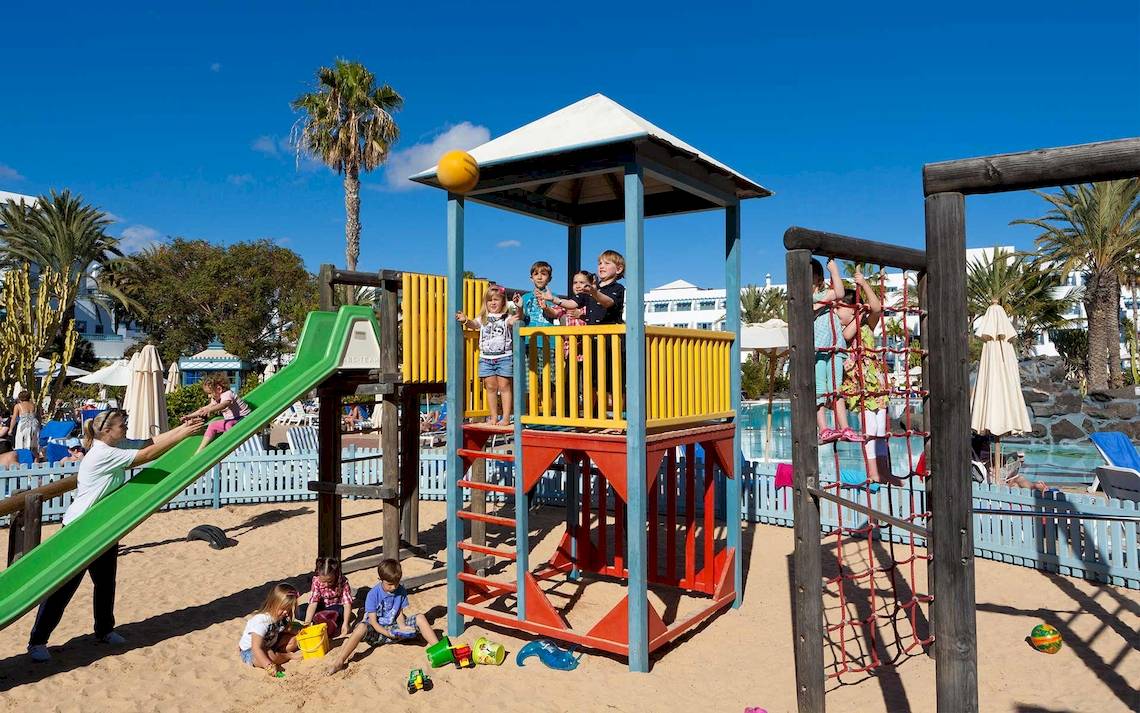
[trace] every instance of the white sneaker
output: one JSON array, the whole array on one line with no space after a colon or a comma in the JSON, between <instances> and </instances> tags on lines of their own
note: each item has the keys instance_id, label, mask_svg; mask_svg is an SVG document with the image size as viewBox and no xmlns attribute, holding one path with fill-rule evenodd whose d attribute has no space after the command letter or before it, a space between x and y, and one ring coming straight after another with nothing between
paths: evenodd
<instances>
[{"instance_id":1,"label":"white sneaker","mask_svg":"<svg viewBox=\"0 0 1140 713\"><path fill-rule=\"evenodd\" d=\"M31 658L34 662L41 663L49 662L52 657L46 645L28 645L28 652Z\"/></svg>"},{"instance_id":2,"label":"white sneaker","mask_svg":"<svg viewBox=\"0 0 1140 713\"><path fill-rule=\"evenodd\" d=\"M98 638L98 642L106 644L117 645L125 644L127 640L117 632L113 631L103 636Z\"/></svg>"}]
</instances>

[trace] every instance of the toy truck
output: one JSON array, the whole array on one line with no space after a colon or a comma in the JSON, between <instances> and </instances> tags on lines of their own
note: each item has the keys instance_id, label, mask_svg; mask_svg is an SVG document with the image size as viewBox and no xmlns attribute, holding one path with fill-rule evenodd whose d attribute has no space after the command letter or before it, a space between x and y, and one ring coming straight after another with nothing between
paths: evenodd
<instances>
[{"instance_id":1,"label":"toy truck","mask_svg":"<svg viewBox=\"0 0 1140 713\"><path fill-rule=\"evenodd\" d=\"M432 682L429 676L421 669L412 669L409 673L407 684L409 695L421 690L430 690L432 686Z\"/></svg>"}]
</instances>

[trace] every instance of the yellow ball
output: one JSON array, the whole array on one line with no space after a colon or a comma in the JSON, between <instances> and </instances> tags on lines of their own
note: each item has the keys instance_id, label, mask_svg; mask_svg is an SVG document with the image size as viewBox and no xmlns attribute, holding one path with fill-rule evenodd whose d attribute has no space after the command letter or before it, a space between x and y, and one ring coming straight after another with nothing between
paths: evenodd
<instances>
[{"instance_id":1,"label":"yellow ball","mask_svg":"<svg viewBox=\"0 0 1140 713\"><path fill-rule=\"evenodd\" d=\"M437 171L437 177L441 185L449 191L455 193L465 193L474 188L479 179L479 171L478 164L471 155L464 151L454 150L443 155L439 161Z\"/></svg>"}]
</instances>

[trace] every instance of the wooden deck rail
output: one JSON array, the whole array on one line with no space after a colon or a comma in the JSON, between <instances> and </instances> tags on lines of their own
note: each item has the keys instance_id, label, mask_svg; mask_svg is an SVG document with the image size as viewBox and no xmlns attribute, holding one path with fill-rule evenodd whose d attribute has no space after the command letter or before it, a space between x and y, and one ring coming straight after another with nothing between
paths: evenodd
<instances>
[{"instance_id":1,"label":"wooden deck rail","mask_svg":"<svg viewBox=\"0 0 1140 713\"><path fill-rule=\"evenodd\" d=\"M625 429L624 350L625 324L570 327L529 327L520 329L520 337L526 340L525 412L520 416L523 424L597 428ZM675 426L732 417L730 386L730 350L735 335L723 332L657 327L646 327L647 428Z\"/></svg>"}]
</instances>

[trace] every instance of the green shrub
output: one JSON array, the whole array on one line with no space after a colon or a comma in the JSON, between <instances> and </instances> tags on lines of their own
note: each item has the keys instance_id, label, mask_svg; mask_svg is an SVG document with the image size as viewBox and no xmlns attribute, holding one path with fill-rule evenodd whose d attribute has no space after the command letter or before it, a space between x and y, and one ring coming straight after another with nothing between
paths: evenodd
<instances>
[{"instance_id":1,"label":"green shrub","mask_svg":"<svg viewBox=\"0 0 1140 713\"><path fill-rule=\"evenodd\" d=\"M210 401L200 384L193 384L176 388L173 392L166 395L169 428L173 428L179 424L182 417L206 405Z\"/></svg>"}]
</instances>

